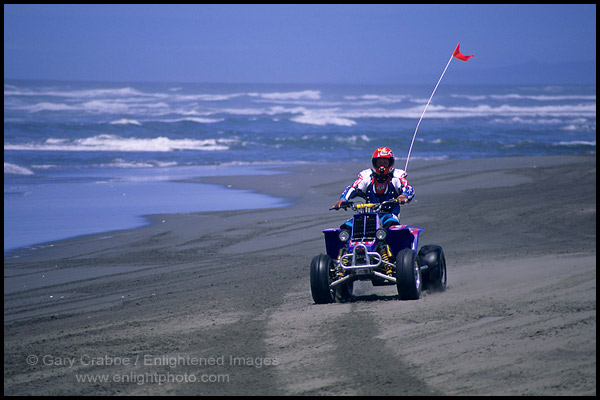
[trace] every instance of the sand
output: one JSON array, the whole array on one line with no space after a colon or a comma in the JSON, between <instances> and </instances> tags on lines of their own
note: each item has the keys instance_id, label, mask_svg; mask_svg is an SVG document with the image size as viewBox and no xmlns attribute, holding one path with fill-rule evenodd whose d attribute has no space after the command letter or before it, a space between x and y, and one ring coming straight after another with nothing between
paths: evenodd
<instances>
[{"instance_id":1,"label":"sand","mask_svg":"<svg viewBox=\"0 0 600 400\"><path fill-rule=\"evenodd\" d=\"M337 226L352 214L328 209L365 164L306 165L290 167L280 175L207 178L199 180L284 197L292 203L289 207L257 210L149 216L149 226L58 241L5 256L4 333L4 395L596 395L596 156L554 156L546 157L411 162L408 178L417 193L414 202L402 208L401 221L426 228L419 243L443 246L448 264L448 289L442 293L425 292L418 301L399 301L394 287L373 287L364 281L356 284L354 301L316 306L311 298L308 267L313 256L324 252L323 229Z\"/></svg>"}]
</instances>

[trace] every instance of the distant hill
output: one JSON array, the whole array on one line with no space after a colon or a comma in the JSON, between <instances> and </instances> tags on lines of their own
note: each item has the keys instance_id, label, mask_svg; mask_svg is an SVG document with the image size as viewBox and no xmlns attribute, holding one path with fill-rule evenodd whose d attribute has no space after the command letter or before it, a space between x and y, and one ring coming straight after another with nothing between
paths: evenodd
<instances>
[{"instance_id":1,"label":"distant hill","mask_svg":"<svg viewBox=\"0 0 600 400\"><path fill-rule=\"evenodd\" d=\"M455 83L524 84L596 84L596 60L591 60L582 62L567 62L555 64L545 64L537 62L530 62L504 67L489 69L479 69L475 66L469 70L464 69L451 71L453 72L447 77Z\"/></svg>"},{"instance_id":2,"label":"distant hill","mask_svg":"<svg viewBox=\"0 0 600 400\"><path fill-rule=\"evenodd\" d=\"M588 84L596 84L596 60L579 62L568 62L553 64L546 64L533 61L504 67L492 68L487 69L479 68L475 62L470 63L468 68L458 68L450 66L444 78L444 84ZM390 82L424 84L434 84L441 74L441 70L437 72L433 72L414 74L400 74L383 78Z\"/></svg>"}]
</instances>

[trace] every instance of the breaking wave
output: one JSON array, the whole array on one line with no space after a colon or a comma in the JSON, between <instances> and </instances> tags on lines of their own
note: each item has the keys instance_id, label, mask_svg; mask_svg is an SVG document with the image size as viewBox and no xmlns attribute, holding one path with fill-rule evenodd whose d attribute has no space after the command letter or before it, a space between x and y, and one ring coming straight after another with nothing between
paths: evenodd
<instances>
[{"instance_id":1,"label":"breaking wave","mask_svg":"<svg viewBox=\"0 0 600 400\"><path fill-rule=\"evenodd\" d=\"M4 174L23 175L32 175L35 173L29 169L15 164L4 162Z\"/></svg>"},{"instance_id":2,"label":"breaking wave","mask_svg":"<svg viewBox=\"0 0 600 400\"><path fill-rule=\"evenodd\" d=\"M114 135L103 134L96 136L73 140L50 138L41 143L7 144L3 145L5 150L26 150L49 151L110 151L133 152L165 152L181 150L223 151L228 149L233 140L227 139L207 139L203 140L189 139L171 139L166 137L144 138L126 138Z\"/></svg>"}]
</instances>

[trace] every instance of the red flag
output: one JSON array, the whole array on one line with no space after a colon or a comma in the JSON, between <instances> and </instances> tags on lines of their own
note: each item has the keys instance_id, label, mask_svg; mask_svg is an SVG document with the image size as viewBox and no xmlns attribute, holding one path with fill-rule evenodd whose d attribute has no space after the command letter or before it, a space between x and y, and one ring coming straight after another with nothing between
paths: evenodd
<instances>
[{"instance_id":1,"label":"red flag","mask_svg":"<svg viewBox=\"0 0 600 400\"><path fill-rule=\"evenodd\" d=\"M469 56L464 55L460 52L459 48L460 42L456 47L453 53L453 56L463 61L467 61L470 58L475 56L473 55L467 55Z\"/></svg>"}]
</instances>

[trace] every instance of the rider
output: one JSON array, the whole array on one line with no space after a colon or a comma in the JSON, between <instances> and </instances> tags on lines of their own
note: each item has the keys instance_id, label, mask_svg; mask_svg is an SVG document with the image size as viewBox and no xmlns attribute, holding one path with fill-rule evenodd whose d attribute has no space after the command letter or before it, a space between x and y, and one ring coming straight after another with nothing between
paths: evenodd
<instances>
[{"instance_id":1,"label":"rider","mask_svg":"<svg viewBox=\"0 0 600 400\"><path fill-rule=\"evenodd\" d=\"M400 205L410 202L414 196L414 190L407 181L405 171L398 169L394 169L394 165L395 159L392 150L386 147L380 147L373 152L372 161L372 168L363 170L359 174L358 179L343 192L339 199L333 206L334 209L340 209L344 203L357 196L361 196L370 202L377 203L381 203L385 201L396 199L398 203L391 211L384 211L381 215L381 220L383 225L386 229L393 225L399 225L398 215L400 211ZM341 226L342 229L352 230L352 218Z\"/></svg>"}]
</instances>

